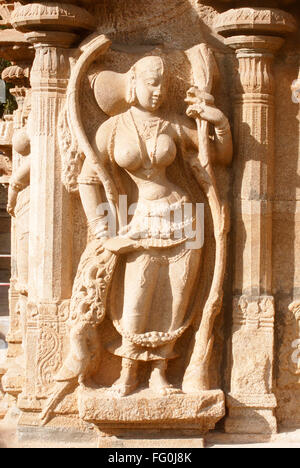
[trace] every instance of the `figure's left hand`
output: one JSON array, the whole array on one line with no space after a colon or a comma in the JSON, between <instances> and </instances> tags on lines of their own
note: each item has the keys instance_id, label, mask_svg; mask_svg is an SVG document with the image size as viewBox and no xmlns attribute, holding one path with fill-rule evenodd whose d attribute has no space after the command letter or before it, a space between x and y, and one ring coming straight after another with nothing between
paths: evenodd
<instances>
[{"instance_id":1,"label":"figure's left hand","mask_svg":"<svg viewBox=\"0 0 300 468\"><path fill-rule=\"evenodd\" d=\"M186 112L188 116L195 119L199 118L208 122L212 124L217 127L221 127L225 125L227 121L227 119L223 112L217 108L214 104L214 99L212 95L202 92L198 88L194 87L189 89L187 96L185 100L189 105Z\"/></svg>"}]
</instances>

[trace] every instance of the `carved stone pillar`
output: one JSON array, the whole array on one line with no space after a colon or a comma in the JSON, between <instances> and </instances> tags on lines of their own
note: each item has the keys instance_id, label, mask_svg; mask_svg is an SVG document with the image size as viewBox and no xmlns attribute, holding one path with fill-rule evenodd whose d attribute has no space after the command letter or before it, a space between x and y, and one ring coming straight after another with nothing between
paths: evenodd
<instances>
[{"instance_id":1,"label":"carved stone pillar","mask_svg":"<svg viewBox=\"0 0 300 468\"><path fill-rule=\"evenodd\" d=\"M235 269L234 288L231 373L230 392L228 397L229 415L226 421L226 431L234 433L276 433L277 425L274 411L277 405L273 390L274 340L274 330L275 308L272 293L272 216L274 145L274 127L275 113L274 104L275 84L272 72L272 64L276 53L284 43L284 36L295 29L295 24L291 16L279 10L256 8L242 8L225 12L218 17L215 26L217 31L226 37L225 43L236 51L238 66L236 73L235 104L235 180L234 184L235 228Z\"/></svg>"},{"instance_id":2,"label":"carved stone pillar","mask_svg":"<svg viewBox=\"0 0 300 468\"><path fill-rule=\"evenodd\" d=\"M63 346L65 314L72 289L72 214L71 200L61 181L61 161L58 147L57 126L59 113L64 103L69 74L69 54L68 49L78 38L78 33L94 28L94 20L86 11L72 4L51 3L38 3L19 6L12 15L12 23L14 27L24 32L29 43L33 44L35 49L35 58L31 73L31 124L29 129L32 150L31 155L30 188L29 262L27 322L26 331L26 379L22 394L19 399L19 407L29 410L40 408L39 398L46 397L53 375L61 363Z\"/></svg>"},{"instance_id":3,"label":"carved stone pillar","mask_svg":"<svg viewBox=\"0 0 300 468\"><path fill-rule=\"evenodd\" d=\"M0 412L4 415L6 408L15 403L17 395L21 392L24 376L24 368L22 364L22 357L23 353L20 308L21 303L26 303L26 293L18 287L19 279L19 267L21 263L28 264L28 218L27 214L29 201L28 190L24 190L18 198L16 209L16 217L11 220L11 275L9 292L10 326L6 339L8 343L7 358L5 365L1 372L5 376L2 380L3 388L6 393ZM10 66L3 70L1 79L15 86L10 91L16 99L17 107L12 116L6 116L2 122L3 138L5 138L5 133L10 133L10 151L12 155L11 172L14 173L22 163L23 158L16 150L13 143L13 134L25 126L27 117L24 107L24 102L29 89L29 73L34 54L33 49L27 42L23 34L12 29L6 29L0 32L0 56L11 62ZM0 11L7 27L11 27L10 18L14 5L10 3L6 5L1 4Z\"/></svg>"},{"instance_id":4,"label":"carved stone pillar","mask_svg":"<svg viewBox=\"0 0 300 468\"><path fill-rule=\"evenodd\" d=\"M4 119L0 121L0 149L3 154L0 155L0 184L3 186L7 186L11 175L11 150L13 130L13 116L9 115ZM1 380L3 375L7 372L7 366L6 361L1 361L0 368L0 420L4 417L7 411L11 398L6 396L3 389ZM5 267L8 267L9 263L9 258L2 258L1 266L3 267L3 262ZM0 219L2 226L6 225L7 217L3 217L2 213ZM8 253L3 249L3 245L1 245L1 254ZM1 326L1 332L3 333L3 329ZM3 220L5 223L4 225Z\"/></svg>"}]
</instances>

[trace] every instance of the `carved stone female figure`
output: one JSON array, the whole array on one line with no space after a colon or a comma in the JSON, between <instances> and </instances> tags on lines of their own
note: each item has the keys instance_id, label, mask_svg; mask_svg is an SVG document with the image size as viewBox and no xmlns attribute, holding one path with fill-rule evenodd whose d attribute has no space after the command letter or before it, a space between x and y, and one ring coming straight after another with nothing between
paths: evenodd
<instances>
[{"instance_id":1,"label":"carved stone female figure","mask_svg":"<svg viewBox=\"0 0 300 468\"><path fill-rule=\"evenodd\" d=\"M171 212L184 208L184 204L192 201L184 189L169 180L166 171L176 158L179 149L184 143L187 156L195 153L198 145L197 131L189 119L166 120L160 108L167 97L167 75L162 58L151 56L139 60L131 70L130 102L132 107L126 112L110 119L98 129L95 141L95 149L100 160L107 162L112 158L114 163L128 173L138 188L137 206L132 220L126 230L126 234L104 243L104 247L112 252L126 256L124 274L123 300L115 301L114 307L121 311L118 329L122 336L122 345L108 349L123 358L121 376L111 389L119 395L125 395L133 391L137 385L137 366L139 360L151 361L153 370L150 379L151 388L164 394L179 391L168 384L165 373L168 360L174 357L173 346L185 327L187 311L200 263L201 251L186 248L187 238L182 234L181 238L174 238L175 222L163 223L165 210ZM101 224L101 219L95 216L100 200L100 194L95 187L83 182L97 176L86 159L80 180L80 193L90 225L94 226L95 235L108 238L107 226ZM212 105L204 105L201 110L201 117L216 125L216 143L218 159L227 164L231 158L231 139L227 120L223 114Z\"/></svg>"},{"instance_id":2,"label":"carved stone female figure","mask_svg":"<svg viewBox=\"0 0 300 468\"><path fill-rule=\"evenodd\" d=\"M122 341L109 344L108 351L122 358L122 368L120 377L108 391L118 398L130 394L138 385L138 361L150 361L152 368L149 385L154 392L163 395L182 392L168 383L166 376L168 360L175 358L174 345L191 323L190 303L192 299L201 261L201 248L188 248L184 227L195 227L195 209L188 218L179 223L173 214L179 211L183 212L184 204L196 202L189 193L187 179L183 185L169 179L168 170L177 158L184 158L186 164L194 167L200 164L197 157L198 147L198 133L194 122L189 117L164 115L163 104L168 98L168 78L165 64L159 56L148 56L139 60L130 71L127 101L131 104L129 110L110 118L100 126L95 138L93 149L102 167L112 167L113 178L118 194L125 193L120 175L125 172L137 189L136 208L129 224L120 227L119 234L111 239L107 218L99 214L99 207L104 200L97 171L92 161L86 158L78 181L81 199L94 238L83 255L75 282L71 304L71 316L73 311L73 324L70 337L70 352L56 380L61 383L77 379L83 381L96 354L88 348L97 340L94 331L106 314L108 293L110 285L110 315ZM197 88L191 88L188 94L188 115L200 118L214 126L214 157L216 162L229 165L232 157L232 142L228 121L224 114L214 106L214 99L209 93L199 99ZM94 272L98 260L97 272L94 276L94 290L90 289L91 283L83 288L82 284L87 282L86 271ZM44 410L42 417L46 417L61 393L59 386L51 401ZM94 296L101 297L96 307Z\"/></svg>"}]
</instances>

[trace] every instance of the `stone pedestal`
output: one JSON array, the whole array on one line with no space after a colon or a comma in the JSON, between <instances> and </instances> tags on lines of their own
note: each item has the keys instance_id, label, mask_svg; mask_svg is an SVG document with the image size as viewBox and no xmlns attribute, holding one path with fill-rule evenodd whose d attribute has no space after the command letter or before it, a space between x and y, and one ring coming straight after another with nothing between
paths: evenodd
<instances>
[{"instance_id":1,"label":"stone pedestal","mask_svg":"<svg viewBox=\"0 0 300 468\"><path fill-rule=\"evenodd\" d=\"M94 422L102 432L118 435L139 432L151 433L155 431L158 435L162 430L177 433L187 430L194 435L201 435L213 429L215 425L225 414L225 404L223 392L219 390L205 391L200 393L171 395L168 399L154 395L151 391L146 389L140 392L121 399L113 398L109 393L109 389L94 390L90 388L80 388L78 393L80 418L88 422Z\"/></svg>"}]
</instances>

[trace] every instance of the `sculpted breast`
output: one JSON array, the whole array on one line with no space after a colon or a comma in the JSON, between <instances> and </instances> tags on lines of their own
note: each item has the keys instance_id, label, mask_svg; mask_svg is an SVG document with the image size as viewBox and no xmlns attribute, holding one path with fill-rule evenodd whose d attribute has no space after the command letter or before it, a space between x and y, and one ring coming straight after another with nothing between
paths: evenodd
<instances>
[{"instance_id":1,"label":"sculpted breast","mask_svg":"<svg viewBox=\"0 0 300 468\"><path fill-rule=\"evenodd\" d=\"M120 142L117 143L115 147L115 151L114 155L116 163L121 167L127 170L132 171L137 170L141 165L141 157L139 149L137 145L133 142L124 139Z\"/></svg>"},{"instance_id":2,"label":"sculpted breast","mask_svg":"<svg viewBox=\"0 0 300 468\"><path fill-rule=\"evenodd\" d=\"M172 164L176 156L176 146L172 138L169 136L165 134L160 134L157 141L156 158L156 165L166 167Z\"/></svg>"},{"instance_id":3,"label":"sculpted breast","mask_svg":"<svg viewBox=\"0 0 300 468\"><path fill-rule=\"evenodd\" d=\"M148 140L144 148L146 154L141 154L141 149L136 142L127 137L127 139L123 137L123 138L116 142L114 155L116 163L121 167L129 171L135 171L142 167L156 166L161 167L166 167L172 164L176 156L176 146L172 138L165 134L161 134L157 139L156 145L154 139Z\"/></svg>"}]
</instances>

